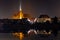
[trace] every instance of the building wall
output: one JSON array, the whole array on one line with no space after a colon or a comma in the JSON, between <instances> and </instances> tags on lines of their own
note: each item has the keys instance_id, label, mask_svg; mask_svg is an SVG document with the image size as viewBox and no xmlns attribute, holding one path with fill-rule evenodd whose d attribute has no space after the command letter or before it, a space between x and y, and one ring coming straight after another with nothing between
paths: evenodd
<instances>
[{"instance_id":1,"label":"building wall","mask_svg":"<svg viewBox=\"0 0 60 40\"><path fill-rule=\"evenodd\" d=\"M37 18L37 22L46 22L47 21L51 22L51 18Z\"/></svg>"}]
</instances>

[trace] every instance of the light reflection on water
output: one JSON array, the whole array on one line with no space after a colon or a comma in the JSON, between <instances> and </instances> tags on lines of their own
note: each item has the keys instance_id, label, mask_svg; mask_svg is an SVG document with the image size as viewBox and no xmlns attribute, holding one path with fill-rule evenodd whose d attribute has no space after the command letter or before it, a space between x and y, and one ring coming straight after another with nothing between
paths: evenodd
<instances>
[{"instance_id":1,"label":"light reflection on water","mask_svg":"<svg viewBox=\"0 0 60 40\"><path fill-rule=\"evenodd\" d=\"M25 38L30 39L34 38L32 39L36 39L34 37L36 37L36 38L40 36L38 35L39 34L35 35L31 34L31 36L29 35L26 36L28 37L25 37L26 35L21 32L17 33L18 32L14 33L11 33L16 37L20 39L18 40L23 40ZM41 38L42 37L40 37L40 38ZM33 36L33 37L32 37L32 36Z\"/></svg>"},{"instance_id":2,"label":"light reflection on water","mask_svg":"<svg viewBox=\"0 0 60 40\"><path fill-rule=\"evenodd\" d=\"M22 38L23 40L29 40L30 39L30 40L38 40L39 39L39 40L50 40L53 39L53 40L60 40L60 31L58 33L57 36L54 36L53 34L49 35L48 37L41 37L41 35L35 35L34 36L32 35L32 36L29 36L27 35L27 36L26 35ZM19 37L16 37L17 38L19 39ZM15 37L15 36L14 36Z\"/></svg>"},{"instance_id":3,"label":"light reflection on water","mask_svg":"<svg viewBox=\"0 0 60 40\"><path fill-rule=\"evenodd\" d=\"M59 31L56 37L52 34L50 36L46 37L41 37L41 35L36 35L32 36L34 35L28 37L27 33L26 36L24 33L24 37L21 39L26 40L30 40L28 39L32 40L36 40L40 39L41 40L45 39L46 40L55 38L53 39L56 40L60 40L60 31ZM12 33L0 33L0 40L19 40L19 37L17 37L14 35L13 37ZM17 34L17 33L16 32L16 34ZM18 32L18 34L19 34L19 33Z\"/></svg>"},{"instance_id":4,"label":"light reflection on water","mask_svg":"<svg viewBox=\"0 0 60 40\"><path fill-rule=\"evenodd\" d=\"M18 38L20 39L18 40L23 40L24 36L25 35L21 32L17 33L11 33Z\"/></svg>"}]
</instances>

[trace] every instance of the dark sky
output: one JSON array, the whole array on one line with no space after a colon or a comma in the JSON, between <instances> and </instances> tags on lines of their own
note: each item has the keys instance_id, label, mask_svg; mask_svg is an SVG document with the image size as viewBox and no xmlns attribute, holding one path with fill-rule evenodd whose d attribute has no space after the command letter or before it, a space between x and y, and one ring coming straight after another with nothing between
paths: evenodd
<instances>
[{"instance_id":1,"label":"dark sky","mask_svg":"<svg viewBox=\"0 0 60 40\"><path fill-rule=\"evenodd\" d=\"M5 0L0 0L0 18L9 18L13 15L17 13L18 13L20 5L20 1L21 1L22 5L23 13L27 13L25 14L29 13L27 14L32 14L32 16L37 17L42 14L46 14L50 16L50 17L54 17L55 16L60 17L60 0Z\"/></svg>"}]
</instances>

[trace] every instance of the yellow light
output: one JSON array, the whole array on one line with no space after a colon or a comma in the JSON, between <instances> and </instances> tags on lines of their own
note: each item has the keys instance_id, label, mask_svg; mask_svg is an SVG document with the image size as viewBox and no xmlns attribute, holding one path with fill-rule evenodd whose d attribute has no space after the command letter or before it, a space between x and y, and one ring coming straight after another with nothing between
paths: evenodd
<instances>
[{"instance_id":1,"label":"yellow light","mask_svg":"<svg viewBox=\"0 0 60 40\"><path fill-rule=\"evenodd\" d=\"M23 37L23 33L20 33L20 40L22 40L24 36Z\"/></svg>"},{"instance_id":2,"label":"yellow light","mask_svg":"<svg viewBox=\"0 0 60 40\"><path fill-rule=\"evenodd\" d=\"M12 17L14 19L20 19L24 18L24 16L22 10L21 5L20 3L20 8L19 13Z\"/></svg>"},{"instance_id":3,"label":"yellow light","mask_svg":"<svg viewBox=\"0 0 60 40\"><path fill-rule=\"evenodd\" d=\"M24 38L24 34L21 32L17 33L13 33L13 35L17 37L21 40Z\"/></svg>"},{"instance_id":4,"label":"yellow light","mask_svg":"<svg viewBox=\"0 0 60 40\"><path fill-rule=\"evenodd\" d=\"M24 17L22 11L20 11L20 15L19 19L25 18Z\"/></svg>"}]
</instances>

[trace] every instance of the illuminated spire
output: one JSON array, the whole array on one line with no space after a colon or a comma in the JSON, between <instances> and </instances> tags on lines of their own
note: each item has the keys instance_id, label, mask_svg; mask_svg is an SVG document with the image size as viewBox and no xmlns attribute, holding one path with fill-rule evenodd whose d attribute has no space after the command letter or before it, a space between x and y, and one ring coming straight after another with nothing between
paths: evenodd
<instances>
[{"instance_id":1,"label":"illuminated spire","mask_svg":"<svg viewBox=\"0 0 60 40\"><path fill-rule=\"evenodd\" d=\"M22 10L21 3L20 1L20 15L19 19L20 19L24 18Z\"/></svg>"},{"instance_id":2,"label":"illuminated spire","mask_svg":"<svg viewBox=\"0 0 60 40\"><path fill-rule=\"evenodd\" d=\"M20 3L20 11L22 11L21 2Z\"/></svg>"},{"instance_id":3,"label":"illuminated spire","mask_svg":"<svg viewBox=\"0 0 60 40\"><path fill-rule=\"evenodd\" d=\"M19 13L12 17L15 19L20 19L24 18L24 13L23 15L21 4L21 0L20 2Z\"/></svg>"}]
</instances>

